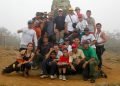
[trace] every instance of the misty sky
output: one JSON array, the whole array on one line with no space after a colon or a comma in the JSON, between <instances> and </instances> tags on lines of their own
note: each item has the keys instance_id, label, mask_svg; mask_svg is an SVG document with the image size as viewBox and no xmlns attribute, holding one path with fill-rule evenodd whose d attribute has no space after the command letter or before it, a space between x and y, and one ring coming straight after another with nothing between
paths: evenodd
<instances>
[{"instance_id":1,"label":"misty sky","mask_svg":"<svg viewBox=\"0 0 120 86\"><path fill-rule=\"evenodd\" d=\"M15 32L19 29L27 26L27 21L34 17L36 12L39 11L50 11L52 2L52 0L0 0L0 27L5 27L10 30L10 31ZM120 0L70 0L73 7L74 9L77 5L78 6L81 8L83 14L85 14L86 10L92 10L92 16L95 18L96 22L99 22L103 24L103 29L106 31L118 31L115 29L120 29Z\"/></svg>"}]
</instances>

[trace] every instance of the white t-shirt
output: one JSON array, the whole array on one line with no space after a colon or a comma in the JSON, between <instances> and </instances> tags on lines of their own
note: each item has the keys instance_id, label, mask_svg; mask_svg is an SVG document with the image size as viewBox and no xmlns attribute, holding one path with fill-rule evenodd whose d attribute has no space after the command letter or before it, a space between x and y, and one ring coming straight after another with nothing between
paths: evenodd
<instances>
[{"instance_id":1,"label":"white t-shirt","mask_svg":"<svg viewBox=\"0 0 120 86\"><path fill-rule=\"evenodd\" d=\"M56 58L58 59L63 55L62 51L58 51Z\"/></svg>"},{"instance_id":2,"label":"white t-shirt","mask_svg":"<svg viewBox=\"0 0 120 86\"><path fill-rule=\"evenodd\" d=\"M89 41L90 43L95 40L96 40L93 34L88 34L90 35L83 35L81 39L81 43L83 43L85 41ZM96 48L95 45L90 46L93 48Z\"/></svg>"},{"instance_id":3,"label":"white t-shirt","mask_svg":"<svg viewBox=\"0 0 120 86\"><path fill-rule=\"evenodd\" d=\"M83 19L80 23L80 20L76 26L76 28L80 30L82 32L84 32L84 30L88 25L87 21Z\"/></svg>"},{"instance_id":4,"label":"white t-shirt","mask_svg":"<svg viewBox=\"0 0 120 86\"><path fill-rule=\"evenodd\" d=\"M74 29L72 26L73 23L77 23L78 21L78 19L76 15L69 15L71 16L67 15L65 19L65 23L67 23L67 27L68 31L73 31ZM72 22L71 20L72 18ZM71 18L70 19L70 17L71 17Z\"/></svg>"},{"instance_id":5,"label":"white t-shirt","mask_svg":"<svg viewBox=\"0 0 120 86\"><path fill-rule=\"evenodd\" d=\"M68 48L68 52L71 52L72 50L72 46L70 45L68 45L67 50Z\"/></svg>"},{"instance_id":6,"label":"white t-shirt","mask_svg":"<svg viewBox=\"0 0 120 86\"><path fill-rule=\"evenodd\" d=\"M36 32L32 29L28 29L27 27L22 29L21 28L22 34L20 45L25 45L25 46L29 43L31 42L32 44L34 39L35 46L39 45L37 43L37 39Z\"/></svg>"}]
</instances>

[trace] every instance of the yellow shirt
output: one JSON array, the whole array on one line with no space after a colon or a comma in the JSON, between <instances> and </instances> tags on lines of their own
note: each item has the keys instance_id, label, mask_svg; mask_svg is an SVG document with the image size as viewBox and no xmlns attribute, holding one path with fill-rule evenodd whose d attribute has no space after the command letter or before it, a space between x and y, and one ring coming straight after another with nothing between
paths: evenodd
<instances>
[{"instance_id":1,"label":"yellow shirt","mask_svg":"<svg viewBox=\"0 0 120 86\"><path fill-rule=\"evenodd\" d=\"M70 55L69 61L71 64L74 60L79 59L85 58L85 56L82 50L80 48L79 50L78 48L77 53L73 53L72 51L72 55Z\"/></svg>"}]
</instances>

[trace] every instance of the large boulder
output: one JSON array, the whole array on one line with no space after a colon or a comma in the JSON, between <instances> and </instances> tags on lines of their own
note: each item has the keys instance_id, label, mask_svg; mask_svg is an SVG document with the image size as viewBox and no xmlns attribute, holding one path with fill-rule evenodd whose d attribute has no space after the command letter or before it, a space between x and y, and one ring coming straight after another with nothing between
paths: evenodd
<instances>
[{"instance_id":1,"label":"large boulder","mask_svg":"<svg viewBox=\"0 0 120 86\"><path fill-rule=\"evenodd\" d=\"M64 14L66 14L69 7L71 7L70 1L68 0L53 0L51 9L51 13L52 11L55 17L57 14L58 9L60 9L60 8L64 10Z\"/></svg>"}]
</instances>

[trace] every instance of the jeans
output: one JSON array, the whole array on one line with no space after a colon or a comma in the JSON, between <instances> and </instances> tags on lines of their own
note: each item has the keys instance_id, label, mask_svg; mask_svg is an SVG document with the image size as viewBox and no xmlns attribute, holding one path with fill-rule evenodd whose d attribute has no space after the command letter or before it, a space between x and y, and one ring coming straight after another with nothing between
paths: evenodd
<instances>
[{"instance_id":1,"label":"jeans","mask_svg":"<svg viewBox=\"0 0 120 86\"><path fill-rule=\"evenodd\" d=\"M96 46L96 53L98 57L99 61L98 67L101 68L102 68L102 56L105 50L104 45L99 45L101 46Z\"/></svg>"},{"instance_id":2,"label":"jeans","mask_svg":"<svg viewBox=\"0 0 120 86\"><path fill-rule=\"evenodd\" d=\"M43 74L45 75L49 74L52 75L56 74L57 68L57 63L55 62L50 58L43 60L42 65Z\"/></svg>"}]
</instances>

